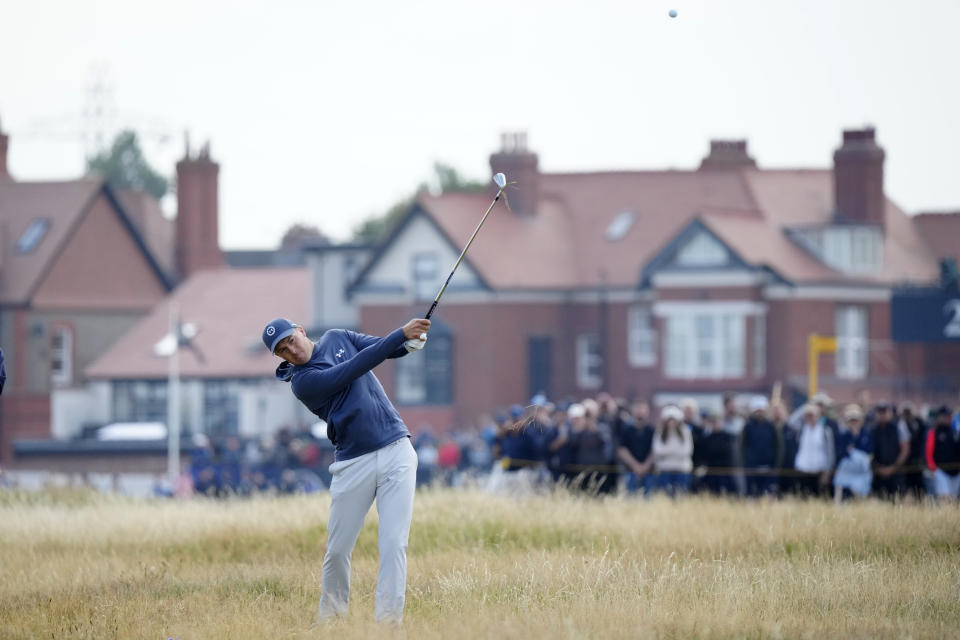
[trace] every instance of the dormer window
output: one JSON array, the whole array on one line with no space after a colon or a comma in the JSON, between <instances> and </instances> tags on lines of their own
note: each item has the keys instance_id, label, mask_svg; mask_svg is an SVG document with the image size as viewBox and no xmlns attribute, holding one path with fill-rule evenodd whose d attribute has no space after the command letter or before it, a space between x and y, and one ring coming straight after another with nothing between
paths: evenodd
<instances>
[{"instance_id":1,"label":"dormer window","mask_svg":"<svg viewBox=\"0 0 960 640\"><path fill-rule=\"evenodd\" d=\"M879 227L864 225L838 225L826 227L793 231L793 236L808 250L815 254L819 259L832 268L847 273L866 273L878 271L883 265L883 235Z\"/></svg>"}]
</instances>

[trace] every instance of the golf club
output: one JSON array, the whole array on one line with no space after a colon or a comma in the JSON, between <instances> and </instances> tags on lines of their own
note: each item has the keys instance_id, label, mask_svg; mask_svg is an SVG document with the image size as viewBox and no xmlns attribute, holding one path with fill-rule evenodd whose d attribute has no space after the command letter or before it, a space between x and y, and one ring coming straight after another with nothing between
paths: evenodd
<instances>
[{"instance_id":1,"label":"golf club","mask_svg":"<svg viewBox=\"0 0 960 640\"><path fill-rule=\"evenodd\" d=\"M497 173L493 176L493 180L499 188L495 198L486 211L480 221L455 263L451 271L436 296L429 310L425 316L426 319L430 319L438 304L450 281L487 217L497 203L507 186L515 183L507 183L504 173Z\"/></svg>"}]
</instances>

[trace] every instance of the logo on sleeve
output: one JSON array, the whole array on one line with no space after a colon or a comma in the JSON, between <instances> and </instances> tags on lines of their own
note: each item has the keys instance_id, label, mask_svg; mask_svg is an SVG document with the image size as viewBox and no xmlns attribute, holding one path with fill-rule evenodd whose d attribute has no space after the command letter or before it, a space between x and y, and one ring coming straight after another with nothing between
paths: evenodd
<instances>
[{"instance_id":1,"label":"logo on sleeve","mask_svg":"<svg viewBox=\"0 0 960 640\"><path fill-rule=\"evenodd\" d=\"M346 351L342 348L341 348L336 352L335 357L340 358L342 358L345 352Z\"/></svg>"}]
</instances>

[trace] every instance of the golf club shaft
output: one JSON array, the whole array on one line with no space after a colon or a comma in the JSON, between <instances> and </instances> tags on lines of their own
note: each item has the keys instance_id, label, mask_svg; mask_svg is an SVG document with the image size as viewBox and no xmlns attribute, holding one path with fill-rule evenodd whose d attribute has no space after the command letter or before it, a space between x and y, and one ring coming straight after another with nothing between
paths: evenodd
<instances>
[{"instance_id":1,"label":"golf club shaft","mask_svg":"<svg viewBox=\"0 0 960 640\"><path fill-rule=\"evenodd\" d=\"M458 258L446 280L440 289L425 317L426 319L430 319L436 308L451 279L473 241L487 217L494 207L502 194L505 187L500 187L493 201L487 209L473 233Z\"/></svg>"}]
</instances>

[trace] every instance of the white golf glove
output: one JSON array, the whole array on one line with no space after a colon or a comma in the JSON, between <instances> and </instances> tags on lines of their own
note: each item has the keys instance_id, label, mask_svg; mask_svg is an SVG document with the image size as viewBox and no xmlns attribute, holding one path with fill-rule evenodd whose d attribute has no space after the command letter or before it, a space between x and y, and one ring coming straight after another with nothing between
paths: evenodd
<instances>
[{"instance_id":1,"label":"white golf glove","mask_svg":"<svg viewBox=\"0 0 960 640\"><path fill-rule=\"evenodd\" d=\"M421 350L426 345L427 336L424 332L419 339L410 339L405 341L404 346L408 353Z\"/></svg>"}]
</instances>

